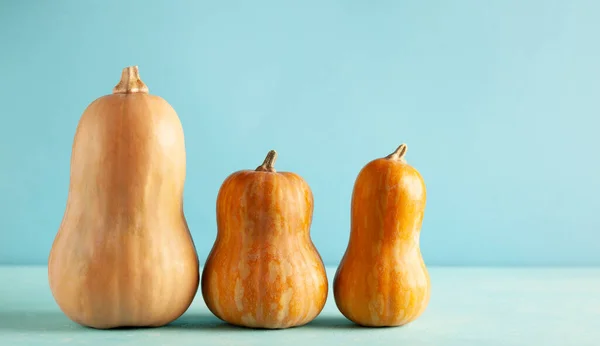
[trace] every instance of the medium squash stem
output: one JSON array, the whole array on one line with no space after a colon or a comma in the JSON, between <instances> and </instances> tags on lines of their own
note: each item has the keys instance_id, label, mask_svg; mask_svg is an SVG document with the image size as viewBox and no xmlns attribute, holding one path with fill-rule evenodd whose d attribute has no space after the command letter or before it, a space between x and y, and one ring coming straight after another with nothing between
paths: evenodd
<instances>
[{"instance_id":1,"label":"medium squash stem","mask_svg":"<svg viewBox=\"0 0 600 346\"><path fill-rule=\"evenodd\" d=\"M130 66L123 69L121 79L119 83L113 88L113 94L145 93L148 93L148 88L140 78L138 66Z\"/></svg>"},{"instance_id":2,"label":"medium squash stem","mask_svg":"<svg viewBox=\"0 0 600 346\"><path fill-rule=\"evenodd\" d=\"M272 172L276 172L274 165L277 158L277 152L274 150L270 150L267 155L262 164L256 168L256 171Z\"/></svg>"},{"instance_id":3,"label":"medium squash stem","mask_svg":"<svg viewBox=\"0 0 600 346\"><path fill-rule=\"evenodd\" d=\"M407 151L407 145L403 143L392 153L385 158L389 159L401 161L404 161L404 157Z\"/></svg>"}]
</instances>

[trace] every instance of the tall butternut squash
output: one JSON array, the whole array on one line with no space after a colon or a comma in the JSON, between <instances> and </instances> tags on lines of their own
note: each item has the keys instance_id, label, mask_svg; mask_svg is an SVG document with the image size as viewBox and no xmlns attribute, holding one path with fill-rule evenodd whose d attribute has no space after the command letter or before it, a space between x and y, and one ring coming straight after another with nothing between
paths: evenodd
<instances>
[{"instance_id":1,"label":"tall butternut squash","mask_svg":"<svg viewBox=\"0 0 600 346\"><path fill-rule=\"evenodd\" d=\"M405 161L406 145L402 143L395 152L383 158L376 159L370 162L360 171L354 186L351 205L351 230L348 246L334 277L334 296L337 307L346 318L360 325L376 327L387 326L399 326L413 321L423 313L430 299L430 279L420 251L419 242L420 233L426 202L426 190L424 182L419 172Z\"/></svg>"},{"instance_id":2,"label":"tall butternut squash","mask_svg":"<svg viewBox=\"0 0 600 346\"><path fill-rule=\"evenodd\" d=\"M233 173L223 183L217 196L217 238L208 258L202 276L202 290L204 299L211 312L221 319L235 325L256 328L278 329L302 325L314 319L323 309L327 296L328 284L324 266L320 256L312 242L309 234L313 211L313 195L307 183L297 174L290 172L276 172L274 165L277 153L271 150L262 165L255 170L244 170Z\"/></svg>"},{"instance_id":3,"label":"tall butternut squash","mask_svg":"<svg viewBox=\"0 0 600 346\"><path fill-rule=\"evenodd\" d=\"M110 95L103 96L91 103L84 112L77 127L72 149L69 192L65 212L49 256L48 272L51 291L61 310L73 321L86 326L103 329L118 327L145 327L165 325L183 314L192 302L199 285L199 265L194 244L190 235L183 210L183 194L186 166L183 130L176 112L163 98L149 94L146 86L140 79L137 66L123 69L121 80Z\"/></svg>"}]
</instances>

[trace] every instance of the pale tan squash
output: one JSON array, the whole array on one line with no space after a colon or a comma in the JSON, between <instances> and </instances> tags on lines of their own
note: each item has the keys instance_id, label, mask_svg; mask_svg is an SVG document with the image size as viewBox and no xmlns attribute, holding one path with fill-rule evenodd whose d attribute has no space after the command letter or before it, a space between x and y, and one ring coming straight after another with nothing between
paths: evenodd
<instances>
[{"instance_id":1,"label":"pale tan squash","mask_svg":"<svg viewBox=\"0 0 600 346\"><path fill-rule=\"evenodd\" d=\"M137 67L124 68L120 83L113 89L113 94L101 97L90 104L81 117L72 148L70 183L66 211L50 253L48 270L50 287L56 301L64 313L75 322L95 328L107 328L131 326L162 326L174 320L184 313L192 301L199 286L199 265L194 244L190 235L183 211L183 193L186 168L186 160L183 131L177 113L164 99L149 94L146 85L140 80Z\"/></svg>"}]
</instances>

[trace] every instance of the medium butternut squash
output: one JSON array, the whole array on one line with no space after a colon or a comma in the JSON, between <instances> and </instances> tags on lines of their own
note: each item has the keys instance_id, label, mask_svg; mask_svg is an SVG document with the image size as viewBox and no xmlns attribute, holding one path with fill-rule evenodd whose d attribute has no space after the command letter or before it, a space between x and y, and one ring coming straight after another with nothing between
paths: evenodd
<instances>
[{"instance_id":1,"label":"medium butternut squash","mask_svg":"<svg viewBox=\"0 0 600 346\"><path fill-rule=\"evenodd\" d=\"M199 285L199 265L195 247L189 232L183 210L183 194L186 166L183 130L176 112L164 99L148 94L148 87L140 80L137 66L123 69L122 79L113 92L92 102L84 112L77 127L72 150L69 191L64 215L49 256L48 271L50 288L59 307L73 321L86 326L102 329L121 327L148 327L165 325L182 315L190 305Z\"/></svg>"},{"instance_id":2,"label":"medium butternut squash","mask_svg":"<svg viewBox=\"0 0 600 346\"><path fill-rule=\"evenodd\" d=\"M211 312L224 321L234 325L256 328L277 329L303 325L314 319L323 309L328 294L328 284L324 266L317 250L313 244L309 234L313 211L313 195L307 183L297 174L290 172L276 172L274 165L277 155L275 151L270 151L262 165L255 170L244 170L233 173L223 183L217 196L217 237L203 270L201 286L204 299Z\"/></svg>"},{"instance_id":3,"label":"medium butternut squash","mask_svg":"<svg viewBox=\"0 0 600 346\"><path fill-rule=\"evenodd\" d=\"M337 307L345 317L359 325L375 327L404 325L414 320L422 314L428 304L430 296L430 279L420 251L419 240L426 202L426 190L424 182L419 172L404 161L407 145L401 144L395 152L383 158L378 158L366 164L360 172L355 182L351 204L351 229L349 243L334 277L334 296Z\"/></svg>"}]
</instances>

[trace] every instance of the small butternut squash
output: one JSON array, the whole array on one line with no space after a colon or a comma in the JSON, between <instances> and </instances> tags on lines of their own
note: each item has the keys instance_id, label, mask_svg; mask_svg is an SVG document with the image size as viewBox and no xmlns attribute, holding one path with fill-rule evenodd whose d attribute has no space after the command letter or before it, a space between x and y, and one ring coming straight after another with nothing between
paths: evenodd
<instances>
[{"instance_id":1,"label":"small butternut squash","mask_svg":"<svg viewBox=\"0 0 600 346\"><path fill-rule=\"evenodd\" d=\"M383 158L379 158L367 163L360 172L355 182L351 204L351 229L349 243L334 277L334 297L337 307L345 317L359 325L372 327L397 326L411 322L422 314L428 304L430 296L430 279L420 251L419 242L420 233L426 202L426 189L421 174L403 159L408 147L402 143L395 152Z\"/></svg>"},{"instance_id":2,"label":"small butternut squash","mask_svg":"<svg viewBox=\"0 0 600 346\"><path fill-rule=\"evenodd\" d=\"M277 153L271 150L262 164L255 170L244 170L233 173L223 183L217 196L217 237L202 274L201 286L204 300L212 313L222 320L234 325L255 328L277 329L303 325L314 319L323 309L328 294L328 283L324 266L320 256L312 242L309 234L313 211L313 195L307 183L297 174L290 172L276 172L274 165Z\"/></svg>"},{"instance_id":3,"label":"small butternut squash","mask_svg":"<svg viewBox=\"0 0 600 346\"><path fill-rule=\"evenodd\" d=\"M163 98L148 94L148 87L140 80L137 66L123 69L121 81L114 89L112 94L101 97L90 104L79 121L72 148L69 191L64 215L49 256L48 271L51 292L62 311L72 320L83 325L100 329L120 327L148 327L165 325L182 315L190 305L199 285L199 265L195 247L184 216L182 199L186 168L186 161L182 126L175 111Z\"/></svg>"}]
</instances>

